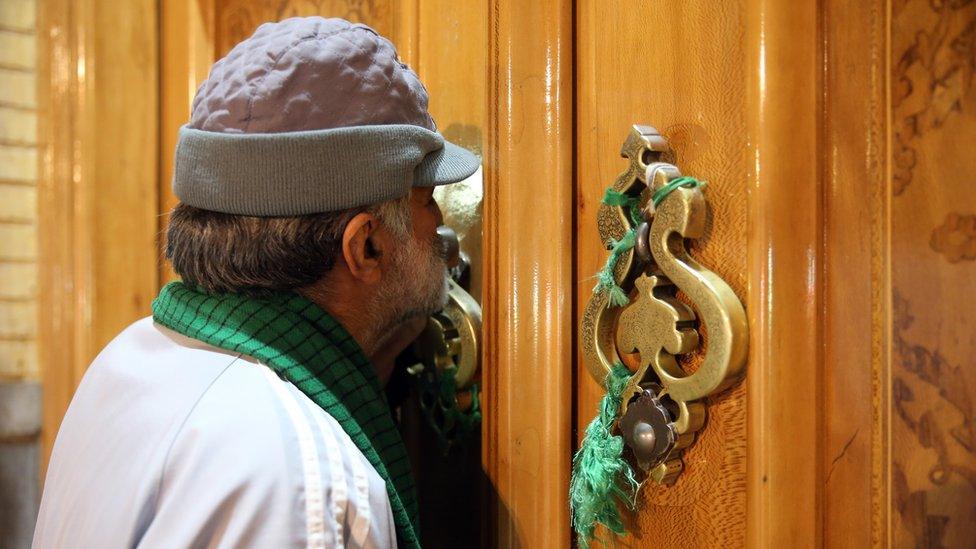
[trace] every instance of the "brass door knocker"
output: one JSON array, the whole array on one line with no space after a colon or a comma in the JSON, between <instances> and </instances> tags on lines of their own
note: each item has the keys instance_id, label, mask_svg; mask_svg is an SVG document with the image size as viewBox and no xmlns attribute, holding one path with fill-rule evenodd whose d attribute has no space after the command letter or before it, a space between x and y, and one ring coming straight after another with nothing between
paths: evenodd
<instances>
[{"instance_id":1,"label":"brass door knocker","mask_svg":"<svg viewBox=\"0 0 976 549\"><path fill-rule=\"evenodd\" d=\"M593 377L602 385L615 364L622 363L632 372L621 394L616 428L629 449L625 452L635 468L657 482L672 484L682 470L681 454L704 424L706 412L702 399L734 384L743 373L748 340L746 319L742 304L726 282L689 256L684 240L702 237L706 219L706 201L696 179L683 177L676 166L659 161L668 147L664 138L651 126L634 125L620 153L629 160L628 168L616 178L611 192L626 199L627 204L600 206L597 222L602 241L613 250L614 263L603 282L618 294L598 288L585 307L580 329L584 363ZM684 371L676 357L699 350L702 331L707 342L701 364L692 374ZM623 251L620 242L631 237L633 246Z\"/></svg>"},{"instance_id":2,"label":"brass door knocker","mask_svg":"<svg viewBox=\"0 0 976 549\"><path fill-rule=\"evenodd\" d=\"M457 235L453 229L444 226L437 228L449 269L446 282L448 289L446 306L429 318L427 325L413 344L411 351L418 362L406 370L417 379L421 408L428 424L435 432L445 453L475 435L481 419L477 373L480 366L482 314L481 306L467 291L470 268L469 259L460 249Z\"/></svg>"}]
</instances>

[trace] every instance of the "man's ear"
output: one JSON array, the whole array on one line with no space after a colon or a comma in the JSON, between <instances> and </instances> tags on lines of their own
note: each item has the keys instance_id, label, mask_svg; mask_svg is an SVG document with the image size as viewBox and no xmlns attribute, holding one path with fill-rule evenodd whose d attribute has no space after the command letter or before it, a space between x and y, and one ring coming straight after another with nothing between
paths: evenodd
<instances>
[{"instance_id":1,"label":"man's ear","mask_svg":"<svg viewBox=\"0 0 976 549\"><path fill-rule=\"evenodd\" d=\"M378 238L379 221L374 215L367 213L360 213L353 217L347 225L342 235L342 254L344 261L353 277L365 283L371 284L379 281L382 276L380 256L381 258L384 246L381 245Z\"/></svg>"}]
</instances>

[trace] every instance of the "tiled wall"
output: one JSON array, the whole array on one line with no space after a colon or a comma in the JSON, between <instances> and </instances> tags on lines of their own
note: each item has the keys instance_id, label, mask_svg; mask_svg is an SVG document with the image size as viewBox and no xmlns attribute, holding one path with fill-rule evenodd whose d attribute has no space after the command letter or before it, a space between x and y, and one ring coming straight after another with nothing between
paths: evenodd
<instances>
[{"instance_id":1,"label":"tiled wall","mask_svg":"<svg viewBox=\"0 0 976 549\"><path fill-rule=\"evenodd\" d=\"M0 0L0 379L39 379L35 342L36 326L37 237L37 140L35 0Z\"/></svg>"},{"instance_id":2,"label":"tiled wall","mask_svg":"<svg viewBox=\"0 0 976 549\"><path fill-rule=\"evenodd\" d=\"M36 348L37 244L37 122L36 69L37 63L36 0L0 0L0 511L0 547L29 547L38 500L38 437L40 425L40 375Z\"/></svg>"}]
</instances>

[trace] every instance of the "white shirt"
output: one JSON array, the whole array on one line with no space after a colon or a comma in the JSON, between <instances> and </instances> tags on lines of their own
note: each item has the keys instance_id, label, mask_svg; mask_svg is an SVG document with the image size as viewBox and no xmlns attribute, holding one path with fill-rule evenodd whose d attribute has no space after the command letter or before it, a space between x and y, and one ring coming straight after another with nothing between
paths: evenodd
<instances>
[{"instance_id":1,"label":"white shirt","mask_svg":"<svg viewBox=\"0 0 976 549\"><path fill-rule=\"evenodd\" d=\"M396 547L395 527L384 481L333 418L287 381L250 359L180 335L145 318L128 327L99 354L83 378L65 416L53 448L34 537L34 548L193 547Z\"/></svg>"}]
</instances>

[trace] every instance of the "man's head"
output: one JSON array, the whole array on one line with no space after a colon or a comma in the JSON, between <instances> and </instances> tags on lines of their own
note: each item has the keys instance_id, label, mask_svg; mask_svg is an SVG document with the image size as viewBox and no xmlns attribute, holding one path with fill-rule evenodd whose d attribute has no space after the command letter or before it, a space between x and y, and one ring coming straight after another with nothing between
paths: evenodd
<instances>
[{"instance_id":1,"label":"man's head","mask_svg":"<svg viewBox=\"0 0 976 549\"><path fill-rule=\"evenodd\" d=\"M413 317L426 317L444 306L446 298L444 253L436 232L443 218L429 188L417 188L401 199L336 212L283 217L244 216L210 211L181 204L172 213L167 235L166 255L184 281L211 293L236 293L260 297L276 291L298 291L321 303L358 304L357 309L370 333L364 334L364 347L374 346L388 330Z\"/></svg>"},{"instance_id":2,"label":"man's head","mask_svg":"<svg viewBox=\"0 0 976 549\"><path fill-rule=\"evenodd\" d=\"M171 217L166 254L185 281L213 293L229 292L255 295L284 290L297 290L357 327L360 342L368 351L397 325L414 317L424 317L445 305L445 263L435 228L443 221L432 195L433 186L458 181L470 175L479 163L473 155L443 140L427 111L427 93L416 74L398 60L392 45L370 28L336 19L298 18L262 26L215 65L194 100L191 122L180 133L173 187L181 201Z\"/></svg>"}]
</instances>

